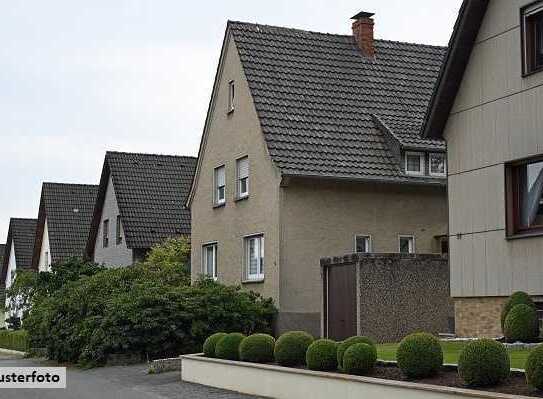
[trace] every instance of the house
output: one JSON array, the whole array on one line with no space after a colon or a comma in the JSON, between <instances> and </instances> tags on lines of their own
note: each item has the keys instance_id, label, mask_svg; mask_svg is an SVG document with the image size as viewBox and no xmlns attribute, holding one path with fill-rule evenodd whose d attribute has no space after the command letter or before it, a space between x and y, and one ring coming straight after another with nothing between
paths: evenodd
<instances>
[{"instance_id":1,"label":"house","mask_svg":"<svg viewBox=\"0 0 543 399\"><path fill-rule=\"evenodd\" d=\"M423 135L428 138L445 138L448 146L448 169L451 294L455 303L456 334L462 336L500 336L500 311L506 297L515 291L522 290L541 299L543 295L543 274L541 270L543 255L543 97L543 1L523 0L467 0L463 3L450 43L450 47L430 104Z\"/></svg>"},{"instance_id":2,"label":"house","mask_svg":"<svg viewBox=\"0 0 543 399\"><path fill-rule=\"evenodd\" d=\"M85 250L90 228L90 224L94 208L98 185L50 183L45 182L42 187L35 241L32 259L32 269L42 271L49 271L51 264L58 263L71 257L85 257Z\"/></svg>"},{"instance_id":3,"label":"house","mask_svg":"<svg viewBox=\"0 0 543 399\"><path fill-rule=\"evenodd\" d=\"M190 212L185 206L196 163L195 157L115 152L106 152L86 249L88 257L98 263L113 266L127 266L144 259L146 254L151 247L167 238L182 235L191 235Z\"/></svg>"},{"instance_id":4,"label":"house","mask_svg":"<svg viewBox=\"0 0 543 399\"><path fill-rule=\"evenodd\" d=\"M302 329L320 335L322 290L319 263L321 257L352 252L383 252L438 253L446 248L447 217L445 147L444 141L420 138L420 131L426 110L445 52L445 48L373 39L373 14L362 12L353 17L353 35L340 35L240 22L228 22L199 152L198 163L188 202L192 217L192 279L204 274L229 284L242 284L245 288L273 298L280 311L276 330Z\"/></svg>"},{"instance_id":5,"label":"house","mask_svg":"<svg viewBox=\"0 0 543 399\"><path fill-rule=\"evenodd\" d=\"M10 218L10 222L7 239L3 259L1 274L1 280L6 290L10 288L18 272L25 270L32 270L32 255L36 233L37 219Z\"/></svg>"}]
</instances>

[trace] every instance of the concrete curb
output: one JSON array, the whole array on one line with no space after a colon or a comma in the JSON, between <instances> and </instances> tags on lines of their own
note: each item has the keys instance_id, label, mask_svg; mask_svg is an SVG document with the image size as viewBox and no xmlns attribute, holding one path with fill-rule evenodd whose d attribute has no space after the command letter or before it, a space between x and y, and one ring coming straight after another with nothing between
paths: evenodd
<instances>
[{"instance_id":1,"label":"concrete curb","mask_svg":"<svg viewBox=\"0 0 543 399\"><path fill-rule=\"evenodd\" d=\"M9 349L4 348L0 348L0 353L10 354L15 355L23 356L23 357L27 355L27 352L23 352Z\"/></svg>"}]
</instances>

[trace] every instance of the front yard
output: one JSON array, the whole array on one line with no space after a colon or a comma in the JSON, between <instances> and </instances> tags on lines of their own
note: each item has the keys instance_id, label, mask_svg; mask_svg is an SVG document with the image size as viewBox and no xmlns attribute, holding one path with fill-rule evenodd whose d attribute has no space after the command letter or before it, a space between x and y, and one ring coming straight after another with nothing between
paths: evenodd
<instances>
[{"instance_id":1,"label":"front yard","mask_svg":"<svg viewBox=\"0 0 543 399\"><path fill-rule=\"evenodd\" d=\"M441 344L443 349L444 363L449 364L457 364L459 355L462 349L468 342L462 341L452 341L450 342L442 342ZM383 360L396 360L396 351L400 343L394 343L392 344L381 344L377 346L378 355L378 359ZM516 349L509 351L511 362L511 367L514 368L524 369L525 362L530 351L525 349L522 350Z\"/></svg>"}]
</instances>

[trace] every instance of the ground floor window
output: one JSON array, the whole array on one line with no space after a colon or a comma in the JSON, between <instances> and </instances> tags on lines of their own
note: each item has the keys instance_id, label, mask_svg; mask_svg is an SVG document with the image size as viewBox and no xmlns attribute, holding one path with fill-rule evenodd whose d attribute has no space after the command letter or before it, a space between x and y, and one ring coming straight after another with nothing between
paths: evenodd
<instances>
[{"instance_id":1,"label":"ground floor window","mask_svg":"<svg viewBox=\"0 0 543 399\"><path fill-rule=\"evenodd\" d=\"M217 243L212 243L203 246L202 263L203 274L217 280Z\"/></svg>"},{"instance_id":2,"label":"ground floor window","mask_svg":"<svg viewBox=\"0 0 543 399\"><path fill-rule=\"evenodd\" d=\"M415 252L415 241L414 236L406 235L403 235L399 236L399 252L401 253L405 253L410 254Z\"/></svg>"},{"instance_id":3,"label":"ground floor window","mask_svg":"<svg viewBox=\"0 0 543 399\"><path fill-rule=\"evenodd\" d=\"M264 279L264 235L256 235L254 236L245 237L244 241L245 253L245 262L246 278L249 280L259 280Z\"/></svg>"},{"instance_id":4,"label":"ground floor window","mask_svg":"<svg viewBox=\"0 0 543 399\"><path fill-rule=\"evenodd\" d=\"M368 253L372 251L371 246L371 237L368 235L356 235L355 238L355 252L358 253Z\"/></svg>"}]
</instances>

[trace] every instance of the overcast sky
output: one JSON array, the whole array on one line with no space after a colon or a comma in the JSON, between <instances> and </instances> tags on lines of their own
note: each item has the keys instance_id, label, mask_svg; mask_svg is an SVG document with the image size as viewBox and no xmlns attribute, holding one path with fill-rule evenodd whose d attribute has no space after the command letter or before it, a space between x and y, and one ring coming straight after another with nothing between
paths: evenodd
<instances>
[{"instance_id":1,"label":"overcast sky","mask_svg":"<svg viewBox=\"0 0 543 399\"><path fill-rule=\"evenodd\" d=\"M0 191L0 242L5 242L10 217L36 217L42 181L97 184L105 150L196 155L202 130L227 19L292 27L332 33L350 34L350 16L361 10L375 12L376 38L443 45L447 44L461 0L344 0L334 1L312 0L279 0L267 1L243 0L215 1L143 0L28 0L24 1L3 1L0 10L0 134L0 170L3 176Z\"/></svg>"}]
</instances>

